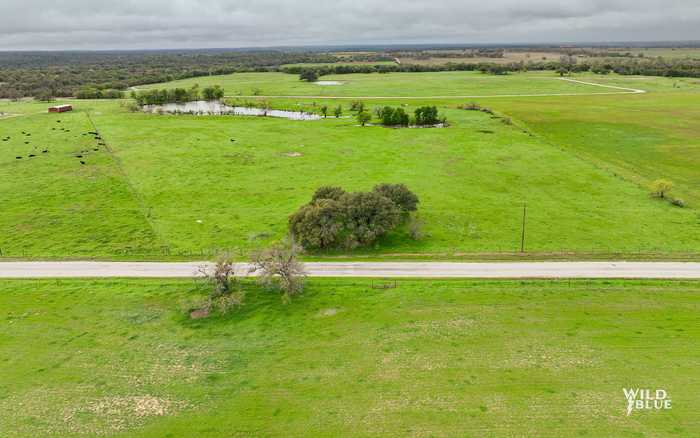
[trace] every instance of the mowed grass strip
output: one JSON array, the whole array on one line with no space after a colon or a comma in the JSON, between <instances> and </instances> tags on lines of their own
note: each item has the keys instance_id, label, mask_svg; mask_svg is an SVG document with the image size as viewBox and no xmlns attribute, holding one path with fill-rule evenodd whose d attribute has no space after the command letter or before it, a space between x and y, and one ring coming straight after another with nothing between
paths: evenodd
<instances>
[{"instance_id":1,"label":"mowed grass strip","mask_svg":"<svg viewBox=\"0 0 700 438\"><path fill-rule=\"evenodd\" d=\"M193 78L165 83L140 86L139 89L189 87L198 83L201 87L220 84L225 90L227 96L252 96L256 94L272 96L333 96L356 97L385 97L392 96L415 97L448 96L472 96L522 94L573 94L608 93L617 91L596 86L563 81L552 72L513 74L505 76L488 75L477 72L432 72L425 73L350 74L324 76L319 80L340 82L340 85L326 86L300 81L298 75L279 73L240 73L229 75Z\"/></svg>"},{"instance_id":2,"label":"mowed grass strip","mask_svg":"<svg viewBox=\"0 0 700 438\"><path fill-rule=\"evenodd\" d=\"M567 281L552 282L400 281L396 289L373 289L371 280L311 280L304 295L283 306L278 296L246 282L247 302L242 310L225 318L191 321L185 317L186 304L202 297L190 281L0 281L0 374L0 429L9 436L60 436L121 434L125 436L267 435L393 435L600 436L669 435L690 436L700 428L698 362L700 284L696 282ZM665 388L674 404L671 411L627 413L623 388Z\"/></svg>"},{"instance_id":3,"label":"mowed grass strip","mask_svg":"<svg viewBox=\"0 0 700 438\"><path fill-rule=\"evenodd\" d=\"M75 112L58 115L45 113L47 104L8 104L10 111L16 108L26 114L0 122L0 250L4 256L81 256L85 257L112 255L127 247L158 245L156 237L118 168L104 145L87 132L93 131L83 107Z\"/></svg>"}]
</instances>

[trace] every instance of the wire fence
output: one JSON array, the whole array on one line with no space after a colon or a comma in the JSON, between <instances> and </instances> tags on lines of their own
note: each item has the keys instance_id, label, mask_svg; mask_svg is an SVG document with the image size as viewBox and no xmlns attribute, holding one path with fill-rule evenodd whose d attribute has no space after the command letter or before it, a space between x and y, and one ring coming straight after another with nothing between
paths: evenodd
<instances>
[{"instance_id":1,"label":"wire fence","mask_svg":"<svg viewBox=\"0 0 700 438\"><path fill-rule=\"evenodd\" d=\"M659 248L616 249L612 247L596 248L580 248L541 249L520 251L504 249L500 247L490 251L459 250L453 251L397 252L387 248L385 250L351 251L306 252L305 258L343 259L371 259L375 258L398 259L519 259L643 259L700 260L700 251L674 250ZM227 254L238 260L248 259L254 250L249 248L233 247L179 248L169 246L151 247L125 246L122 247L98 248L94 250L73 250L59 251L0 247L0 259L114 259L155 260L172 259L195 260L211 260L222 254Z\"/></svg>"},{"instance_id":2,"label":"wire fence","mask_svg":"<svg viewBox=\"0 0 700 438\"><path fill-rule=\"evenodd\" d=\"M463 207L459 210L422 207L418 216L421 226L420 237L414 240L407 227L400 228L372 247L350 251L332 251L309 256L332 257L336 256L426 258L490 258L527 256L531 257L576 258L626 257L633 258L700 258L700 214L694 209L669 207L662 218L646 208L617 208L613 206L544 208L536 204L509 204L490 207ZM93 207L22 209L7 210L0 214L0 258L94 258L157 259L161 258L210 259L221 253L228 253L238 258L247 258L252 251L284 236L287 225L276 210L287 210L277 205L274 212L263 202L238 208L205 209L200 207L195 204L177 208L122 209L105 206Z\"/></svg>"}]
</instances>

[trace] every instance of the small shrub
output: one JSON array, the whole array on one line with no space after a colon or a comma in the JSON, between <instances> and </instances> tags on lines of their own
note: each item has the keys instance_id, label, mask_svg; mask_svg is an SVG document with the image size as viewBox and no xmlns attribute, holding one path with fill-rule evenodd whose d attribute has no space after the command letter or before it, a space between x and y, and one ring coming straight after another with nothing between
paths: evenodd
<instances>
[{"instance_id":1,"label":"small shrub","mask_svg":"<svg viewBox=\"0 0 700 438\"><path fill-rule=\"evenodd\" d=\"M479 104L475 103L471 102L473 103L466 104L461 106L460 109L471 111L480 111L483 109L482 108Z\"/></svg>"},{"instance_id":2,"label":"small shrub","mask_svg":"<svg viewBox=\"0 0 700 438\"><path fill-rule=\"evenodd\" d=\"M424 226L424 221L420 218L416 216L412 216L409 221L408 226L408 232L411 239L416 240L421 240L426 236L423 230Z\"/></svg>"},{"instance_id":3,"label":"small shrub","mask_svg":"<svg viewBox=\"0 0 700 438\"><path fill-rule=\"evenodd\" d=\"M459 108L464 110L473 111L479 111L492 115L495 113L490 109L486 107L483 107L476 103L470 103L460 106Z\"/></svg>"},{"instance_id":4,"label":"small shrub","mask_svg":"<svg viewBox=\"0 0 700 438\"><path fill-rule=\"evenodd\" d=\"M223 315L236 310L242 306L244 301L245 293L241 288L230 293L210 298L209 303L209 311L216 310L219 314Z\"/></svg>"},{"instance_id":5,"label":"small shrub","mask_svg":"<svg viewBox=\"0 0 700 438\"><path fill-rule=\"evenodd\" d=\"M673 184L671 181L664 179L658 179L653 181L650 187L651 195L658 198L664 199L667 195L673 188Z\"/></svg>"},{"instance_id":6,"label":"small shrub","mask_svg":"<svg viewBox=\"0 0 700 438\"><path fill-rule=\"evenodd\" d=\"M364 111L365 107L364 103L361 101L354 101L352 102L351 103L351 111L355 112L360 112Z\"/></svg>"},{"instance_id":7,"label":"small shrub","mask_svg":"<svg viewBox=\"0 0 700 438\"><path fill-rule=\"evenodd\" d=\"M437 107L433 106L423 106L415 110L415 115L416 125L421 126L426 126L439 124L440 120Z\"/></svg>"},{"instance_id":8,"label":"small shrub","mask_svg":"<svg viewBox=\"0 0 700 438\"><path fill-rule=\"evenodd\" d=\"M358 122L362 127L366 126L366 124L370 122L372 118L371 114L363 110L363 111L358 112L357 117Z\"/></svg>"},{"instance_id":9,"label":"small shrub","mask_svg":"<svg viewBox=\"0 0 700 438\"><path fill-rule=\"evenodd\" d=\"M130 112L136 112L140 111L140 107L134 102L129 102L124 105L126 109Z\"/></svg>"},{"instance_id":10,"label":"small shrub","mask_svg":"<svg viewBox=\"0 0 700 438\"><path fill-rule=\"evenodd\" d=\"M685 207L685 203L684 200L677 198L675 198L671 200L671 204L678 207L683 208Z\"/></svg>"}]
</instances>

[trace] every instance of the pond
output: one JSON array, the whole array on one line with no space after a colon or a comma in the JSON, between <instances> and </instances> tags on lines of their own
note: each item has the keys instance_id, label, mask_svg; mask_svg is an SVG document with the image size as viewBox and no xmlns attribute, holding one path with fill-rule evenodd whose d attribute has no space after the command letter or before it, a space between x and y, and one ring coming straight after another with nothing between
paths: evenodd
<instances>
[{"instance_id":1,"label":"pond","mask_svg":"<svg viewBox=\"0 0 700 438\"><path fill-rule=\"evenodd\" d=\"M296 111L290 111L258 108L250 107L230 106L218 101L195 101L184 103L172 103L161 105L146 105L142 107L143 112L158 114L180 114L203 115L234 115L283 118L291 120L320 120L321 116L311 113Z\"/></svg>"}]
</instances>

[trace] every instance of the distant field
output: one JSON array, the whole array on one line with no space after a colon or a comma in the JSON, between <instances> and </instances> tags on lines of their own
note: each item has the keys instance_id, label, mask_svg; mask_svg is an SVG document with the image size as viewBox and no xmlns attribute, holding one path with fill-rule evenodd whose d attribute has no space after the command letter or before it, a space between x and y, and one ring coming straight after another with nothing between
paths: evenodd
<instances>
[{"instance_id":1,"label":"distant field","mask_svg":"<svg viewBox=\"0 0 700 438\"><path fill-rule=\"evenodd\" d=\"M93 435L150 436L257 435L313 435L334 436L411 435L548 436L552 434L571 436L691 435L700 428L700 381L697 376L700 329L700 284L688 282L529 282L399 281L397 289L373 290L369 280L311 280L306 293L285 307L277 296L248 285L247 305L240 312L223 319L187 321L182 312L198 295L189 281L0 281L1 366L0 431L14 437ZM671 411L625 413L624 387L664 388L673 402Z\"/></svg>"},{"instance_id":2,"label":"distant field","mask_svg":"<svg viewBox=\"0 0 700 438\"><path fill-rule=\"evenodd\" d=\"M578 97L574 109L568 101L551 98L491 100L488 104L521 120L554 144L565 146L630 179L644 185L657 178L666 178L676 182L676 195L700 207L700 117L700 80L638 77L602 77L591 75L582 75L581 80L592 80L598 83L617 85L624 84L650 90L649 94L632 96L622 99L611 96Z\"/></svg>"},{"instance_id":3,"label":"distant field","mask_svg":"<svg viewBox=\"0 0 700 438\"><path fill-rule=\"evenodd\" d=\"M281 65L282 68L287 67L313 67L334 66L338 66L367 65L393 65L396 63L392 61L354 61L350 62L324 63L307 63L287 64Z\"/></svg>"},{"instance_id":4,"label":"distant field","mask_svg":"<svg viewBox=\"0 0 700 438\"><path fill-rule=\"evenodd\" d=\"M629 49L625 48L620 48L618 49L611 49L608 51L619 53L630 53L634 55L642 54L646 57L652 58L655 57L661 57L671 59L687 58L696 59L700 59L700 48L633 48Z\"/></svg>"},{"instance_id":5,"label":"distant field","mask_svg":"<svg viewBox=\"0 0 700 438\"><path fill-rule=\"evenodd\" d=\"M503 57L499 58L485 57L472 57L466 56L446 57L432 56L416 58L408 56L399 58L402 64L437 65L451 63L491 63L504 64L516 62L529 62L558 61L565 52L529 51L510 51L506 50ZM660 57L668 59L700 59L700 48L613 48L607 49L593 48L589 50L605 53L616 54L630 54L634 56L642 54L647 58L653 58ZM576 56L580 59L587 59L583 56ZM460 51L452 51L458 54ZM450 50L446 50L443 52L450 52Z\"/></svg>"},{"instance_id":6,"label":"distant field","mask_svg":"<svg viewBox=\"0 0 700 438\"><path fill-rule=\"evenodd\" d=\"M438 65L450 63L488 63L505 64L515 62L528 62L555 61L559 60L562 54L554 52L519 52L505 51L503 58L483 57L455 57L451 58L443 57L431 57L427 58L403 57L398 58L402 64L434 65Z\"/></svg>"},{"instance_id":7,"label":"distant field","mask_svg":"<svg viewBox=\"0 0 700 438\"><path fill-rule=\"evenodd\" d=\"M210 76L176 81L165 84L144 86L138 88L189 87L195 84L202 86L221 85L228 96L260 94L265 95L294 96L344 96L348 97L377 96L406 96L410 97L508 95L563 93L570 94L608 93L614 90L593 86L562 81L553 73L514 74L506 76L498 76L488 75L477 72L440 72L436 73L400 73L331 75L322 77L323 81L339 81L341 85L326 86L300 81L298 76L281 73L245 73L222 76Z\"/></svg>"}]
</instances>

